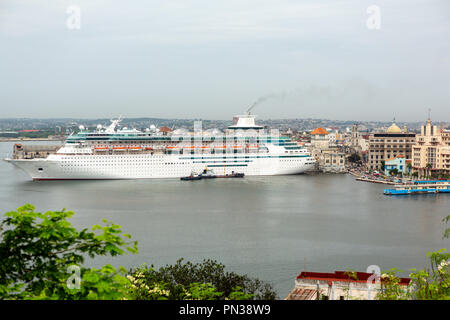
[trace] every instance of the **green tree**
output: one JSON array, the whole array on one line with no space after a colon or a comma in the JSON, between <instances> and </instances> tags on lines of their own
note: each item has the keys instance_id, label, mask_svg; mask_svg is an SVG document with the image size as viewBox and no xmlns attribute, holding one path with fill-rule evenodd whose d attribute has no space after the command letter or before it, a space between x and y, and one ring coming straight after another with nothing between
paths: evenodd
<instances>
[{"instance_id":1,"label":"green tree","mask_svg":"<svg viewBox=\"0 0 450 320\"><path fill-rule=\"evenodd\" d=\"M124 276L124 269L117 271L113 267L108 265L100 269L88 269L81 266L86 256L91 257L108 255L113 256L123 255L126 251L137 253L137 241L130 241L131 235L122 232L121 226L106 221L104 226L96 225L92 227L92 231L85 229L79 231L66 220L73 216L73 212L64 210L58 211L49 211L44 213L36 212L34 206L27 204L15 210L5 214L6 218L0 223L0 298L17 299L33 298L68 299L108 299L117 298L123 294L124 284L129 282ZM69 289L67 282L72 275L68 273L68 268L73 265L78 266L81 280L80 289Z\"/></svg>"},{"instance_id":2,"label":"green tree","mask_svg":"<svg viewBox=\"0 0 450 320\"><path fill-rule=\"evenodd\" d=\"M348 158L348 161L352 163L357 163L361 162L361 157L356 153L351 154Z\"/></svg>"},{"instance_id":3,"label":"green tree","mask_svg":"<svg viewBox=\"0 0 450 320\"><path fill-rule=\"evenodd\" d=\"M203 290L206 288L198 285L212 285L220 294L214 296L218 299L235 299L239 298L244 299L258 299L271 300L276 299L276 293L270 285L259 280L250 278L246 275L240 275L233 272L226 272L224 265L209 259L205 260L201 263L183 262L183 259L179 259L174 265L167 265L156 271L153 266L144 266L131 270L129 277L135 286L134 299L153 299L154 297L148 295L148 291L156 287L160 288L162 283L166 284L163 290L167 290L169 299L184 299L187 292L193 295L191 284L197 284L197 289ZM206 287L207 290L212 288Z\"/></svg>"},{"instance_id":4,"label":"green tree","mask_svg":"<svg viewBox=\"0 0 450 320\"><path fill-rule=\"evenodd\" d=\"M390 170L389 169L389 174L392 175L397 175L399 172L397 168L395 168Z\"/></svg>"},{"instance_id":5,"label":"green tree","mask_svg":"<svg viewBox=\"0 0 450 320\"><path fill-rule=\"evenodd\" d=\"M426 165L426 177L430 177L431 174L432 164L428 163Z\"/></svg>"},{"instance_id":6,"label":"green tree","mask_svg":"<svg viewBox=\"0 0 450 320\"><path fill-rule=\"evenodd\" d=\"M407 165L407 170L408 168L407 173L410 174L411 174L412 166L411 162L408 162Z\"/></svg>"}]
</instances>

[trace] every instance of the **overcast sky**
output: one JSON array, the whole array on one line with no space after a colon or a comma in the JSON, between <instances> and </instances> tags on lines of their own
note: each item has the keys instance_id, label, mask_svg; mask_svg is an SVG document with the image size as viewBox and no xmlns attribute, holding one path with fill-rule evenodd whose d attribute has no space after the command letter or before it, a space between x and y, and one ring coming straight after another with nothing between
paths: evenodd
<instances>
[{"instance_id":1,"label":"overcast sky","mask_svg":"<svg viewBox=\"0 0 450 320\"><path fill-rule=\"evenodd\" d=\"M116 117L148 117L230 119L233 115L242 113L259 98L267 97L251 111L261 118L323 118L341 120L374 120L389 121L395 116L398 121L423 121L431 107L433 121L450 121L450 0L343 1L331 0L126 0L0 0L0 117ZM374 11L367 12L369 5L376 5L380 10L379 29L368 29L367 21L377 21ZM70 5L78 6L81 12L80 29L70 29L77 16L66 11Z\"/></svg>"}]
</instances>

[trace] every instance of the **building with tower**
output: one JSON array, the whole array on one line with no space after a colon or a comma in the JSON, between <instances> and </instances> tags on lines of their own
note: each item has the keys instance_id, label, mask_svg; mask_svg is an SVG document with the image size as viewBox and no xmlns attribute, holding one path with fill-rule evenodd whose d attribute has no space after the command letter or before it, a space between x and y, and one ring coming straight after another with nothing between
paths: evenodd
<instances>
[{"instance_id":1,"label":"building with tower","mask_svg":"<svg viewBox=\"0 0 450 320\"><path fill-rule=\"evenodd\" d=\"M417 137L416 142L412 147L412 168L413 172L417 172L420 177L435 175L450 175L450 130L444 128L442 124L438 127L437 125L433 125L429 117L427 121L421 128L421 133Z\"/></svg>"}]
</instances>

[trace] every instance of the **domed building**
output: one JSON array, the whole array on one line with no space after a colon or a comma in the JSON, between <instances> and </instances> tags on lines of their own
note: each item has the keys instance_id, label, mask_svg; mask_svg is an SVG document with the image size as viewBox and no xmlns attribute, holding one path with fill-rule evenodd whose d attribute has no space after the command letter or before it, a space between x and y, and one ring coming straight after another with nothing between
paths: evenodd
<instances>
[{"instance_id":1,"label":"domed building","mask_svg":"<svg viewBox=\"0 0 450 320\"><path fill-rule=\"evenodd\" d=\"M369 138L369 146L367 162L367 168L373 170L382 170L386 160L389 159L394 158L400 155L405 155L406 160L410 160L412 156L412 147L415 143L415 133L408 132L406 126L402 129L395 124L395 118L391 125L383 132L372 133Z\"/></svg>"},{"instance_id":2,"label":"domed building","mask_svg":"<svg viewBox=\"0 0 450 320\"><path fill-rule=\"evenodd\" d=\"M316 148L327 148L329 143L329 137L328 139L329 132L327 131L323 128L320 127L315 129L310 133L311 137L311 146L315 147Z\"/></svg>"},{"instance_id":3,"label":"domed building","mask_svg":"<svg viewBox=\"0 0 450 320\"><path fill-rule=\"evenodd\" d=\"M402 131L395 123L391 123L393 124L386 130L386 133L401 133Z\"/></svg>"}]
</instances>

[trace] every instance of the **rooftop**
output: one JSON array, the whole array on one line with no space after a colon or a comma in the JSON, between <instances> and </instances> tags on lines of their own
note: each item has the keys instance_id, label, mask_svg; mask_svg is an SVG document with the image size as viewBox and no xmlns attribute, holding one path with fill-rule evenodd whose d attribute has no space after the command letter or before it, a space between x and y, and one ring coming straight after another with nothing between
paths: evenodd
<instances>
[{"instance_id":1,"label":"rooftop","mask_svg":"<svg viewBox=\"0 0 450 320\"><path fill-rule=\"evenodd\" d=\"M397 155L397 156L389 158L390 159L386 159L386 162L394 160L400 158L405 158L405 156L403 155Z\"/></svg>"},{"instance_id":2,"label":"rooftop","mask_svg":"<svg viewBox=\"0 0 450 320\"><path fill-rule=\"evenodd\" d=\"M362 272L355 272L356 278L351 277L348 271L336 271L333 273L309 272L301 272L297 278L297 279L314 280L338 281L343 282L365 282L374 274ZM410 282L410 278L400 278L400 283L398 284L404 285L408 285Z\"/></svg>"},{"instance_id":3,"label":"rooftop","mask_svg":"<svg viewBox=\"0 0 450 320\"><path fill-rule=\"evenodd\" d=\"M321 127L319 127L315 129L309 134L314 135L326 135L330 133L323 128Z\"/></svg>"},{"instance_id":4,"label":"rooftop","mask_svg":"<svg viewBox=\"0 0 450 320\"><path fill-rule=\"evenodd\" d=\"M166 126L164 126L160 128L159 131L162 132L172 132L173 130Z\"/></svg>"}]
</instances>

